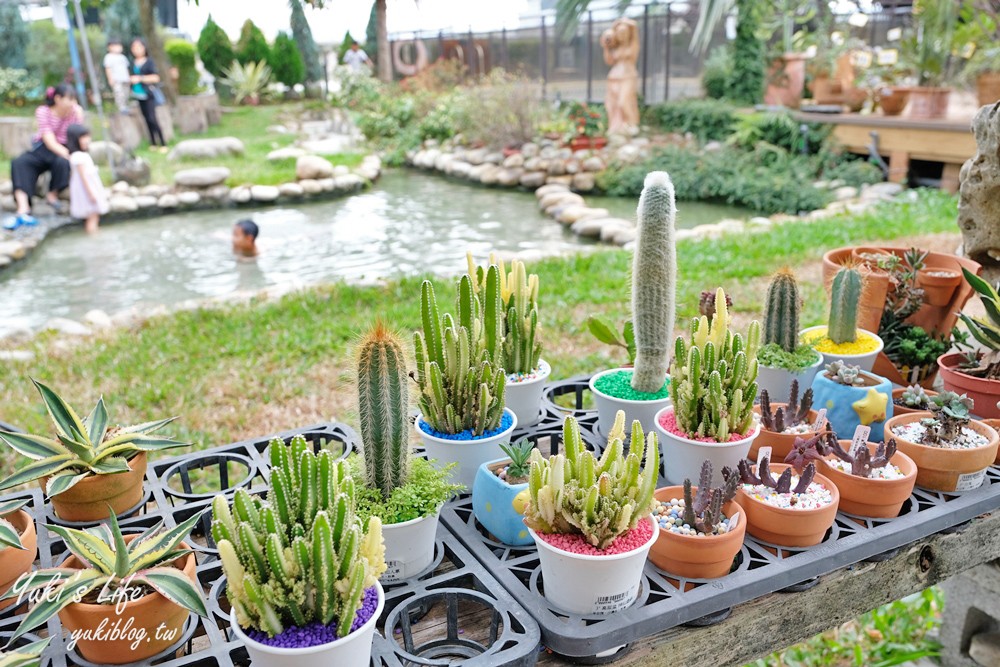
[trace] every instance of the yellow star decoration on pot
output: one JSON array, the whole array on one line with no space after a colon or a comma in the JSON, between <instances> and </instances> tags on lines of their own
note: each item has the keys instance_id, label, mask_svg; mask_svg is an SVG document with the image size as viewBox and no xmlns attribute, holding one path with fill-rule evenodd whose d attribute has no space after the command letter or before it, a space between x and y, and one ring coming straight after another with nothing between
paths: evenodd
<instances>
[{"instance_id":1,"label":"yellow star decoration on pot","mask_svg":"<svg viewBox=\"0 0 1000 667\"><path fill-rule=\"evenodd\" d=\"M852 405L860 420L861 424L868 425L876 421L881 422L886 420L886 410L888 402L888 395L881 393L874 387L868 389L866 396L862 399L855 401Z\"/></svg>"}]
</instances>

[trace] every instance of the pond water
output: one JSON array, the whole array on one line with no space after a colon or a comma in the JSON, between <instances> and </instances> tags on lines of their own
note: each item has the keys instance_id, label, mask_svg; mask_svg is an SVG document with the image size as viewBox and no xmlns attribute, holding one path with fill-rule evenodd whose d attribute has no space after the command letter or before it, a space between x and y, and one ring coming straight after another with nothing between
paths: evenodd
<instances>
[{"instance_id":1,"label":"pond water","mask_svg":"<svg viewBox=\"0 0 1000 667\"><path fill-rule=\"evenodd\" d=\"M0 273L0 335L16 328L37 328L53 317L81 318L88 310L99 309L110 314L133 307L169 306L190 299L201 299L284 284L303 285L337 280L368 281L395 275L430 272L457 273L464 269L467 250L482 260L491 250L502 253L559 254L594 244L578 237L539 212L532 194L475 187L412 171L388 171L373 190L349 198L288 208L274 207L252 211L229 210L197 212L106 225L91 237L76 227L50 237L24 262ZM251 216L260 225L259 258L237 261L230 252L231 225L238 219ZM699 205L703 218L684 215L679 222L683 227L733 216L729 206ZM617 207L612 214L633 217L635 202L610 199ZM603 206L607 198L595 198L593 206Z\"/></svg>"}]
</instances>

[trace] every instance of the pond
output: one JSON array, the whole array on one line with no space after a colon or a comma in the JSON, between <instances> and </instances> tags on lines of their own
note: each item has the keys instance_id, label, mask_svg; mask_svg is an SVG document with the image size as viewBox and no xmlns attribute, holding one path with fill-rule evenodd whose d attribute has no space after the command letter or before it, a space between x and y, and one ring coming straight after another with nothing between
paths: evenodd
<instances>
[{"instance_id":1,"label":"pond","mask_svg":"<svg viewBox=\"0 0 1000 667\"><path fill-rule=\"evenodd\" d=\"M0 335L17 328L37 329L52 317L79 319L93 308L112 314L133 307L169 306L191 299L203 299L278 285L305 285L338 280L369 281L401 274L461 272L467 250L482 260L493 250L501 253L560 254L593 244L539 213L533 194L470 186L414 171L388 171L373 190L347 199L249 211L225 210L198 212L105 225L92 237L75 227L45 240L28 260L0 273ZM260 225L260 257L237 261L230 252L231 227L236 220L251 216ZM682 204L681 227L710 222L734 215L732 207L699 204L700 218L695 222L687 213L692 204ZM634 217L635 202L613 199L615 216ZM603 206L607 198L594 198L593 206Z\"/></svg>"}]
</instances>

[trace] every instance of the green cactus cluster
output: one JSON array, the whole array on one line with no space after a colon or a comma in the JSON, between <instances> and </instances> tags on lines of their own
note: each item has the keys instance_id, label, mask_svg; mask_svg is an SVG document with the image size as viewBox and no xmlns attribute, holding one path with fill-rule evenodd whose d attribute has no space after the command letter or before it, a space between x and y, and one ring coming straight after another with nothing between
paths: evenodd
<instances>
[{"instance_id":1,"label":"green cactus cluster","mask_svg":"<svg viewBox=\"0 0 1000 667\"><path fill-rule=\"evenodd\" d=\"M525 511L525 523L539 533L582 534L588 543L599 549L607 548L616 538L634 528L642 518L649 516L655 504L653 498L659 471L659 452L656 434L652 432L645 436L638 421L633 422L629 452L624 455L625 414L619 410L609 438L608 446L599 459L585 448L577 421L571 416L564 421L563 442L565 453L544 458L537 448L533 451L528 482L530 499Z\"/></svg>"},{"instance_id":2,"label":"green cactus cluster","mask_svg":"<svg viewBox=\"0 0 1000 667\"><path fill-rule=\"evenodd\" d=\"M827 335L836 344L850 343L857 340L857 314L862 288L862 278L860 272L855 268L843 268L834 277L831 294L831 303Z\"/></svg>"},{"instance_id":3,"label":"green cactus cluster","mask_svg":"<svg viewBox=\"0 0 1000 667\"><path fill-rule=\"evenodd\" d=\"M338 637L346 636L362 603L365 589L375 584L385 568L380 519L372 516L365 531L355 513L355 489L346 464L325 449L316 455L302 436L296 436L288 446L277 438L268 445L271 468L267 502L238 488L231 503L221 494L214 499L212 531L227 580L227 596L241 628L254 628L273 636L290 626L304 626L315 621L327 625L336 622Z\"/></svg>"},{"instance_id":4,"label":"green cactus cluster","mask_svg":"<svg viewBox=\"0 0 1000 667\"><path fill-rule=\"evenodd\" d=\"M419 404L424 421L436 431L454 435L468 430L477 437L501 424L505 401L506 374L502 365L503 323L499 268L492 264L486 272L484 288L478 291L470 276L464 274L459 281L456 306L457 318L449 313L440 315L433 287L429 280L423 282L421 292L421 312L422 328L414 333L416 365L415 377L420 389Z\"/></svg>"},{"instance_id":5,"label":"green cactus cluster","mask_svg":"<svg viewBox=\"0 0 1000 667\"><path fill-rule=\"evenodd\" d=\"M765 345L776 344L787 353L794 353L799 343L800 300L797 282L793 273L787 268L781 270L774 275L768 287L764 307L763 339Z\"/></svg>"},{"instance_id":6,"label":"green cactus cluster","mask_svg":"<svg viewBox=\"0 0 1000 667\"><path fill-rule=\"evenodd\" d=\"M708 437L718 442L727 442L732 433L745 434L751 429L753 422L753 406L757 393L758 351L761 335L759 321L751 322L746 337L731 332L729 316L724 291L720 288L716 294L716 312L711 321L705 317L693 318L690 331L690 346L681 336L676 339L670 386L677 424L682 431L692 438Z\"/></svg>"}]
</instances>

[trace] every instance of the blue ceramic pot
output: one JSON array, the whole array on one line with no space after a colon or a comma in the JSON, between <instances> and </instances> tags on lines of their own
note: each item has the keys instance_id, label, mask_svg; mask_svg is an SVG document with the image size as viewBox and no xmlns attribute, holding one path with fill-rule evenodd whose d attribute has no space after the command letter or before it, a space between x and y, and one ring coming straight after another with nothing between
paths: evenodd
<instances>
[{"instance_id":1,"label":"blue ceramic pot","mask_svg":"<svg viewBox=\"0 0 1000 667\"><path fill-rule=\"evenodd\" d=\"M828 377L825 371L821 371L814 379L812 386L814 395L813 406L814 410L826 409L826 416L839 438L851 440L858 425L864 424L871 428L869 439L874 442L884 440L884 423L893 416L892 385L888 379L869 373L860 373L865 380L865 386L848 386L835 382Z\"/></svg>"},{"instance_id":2,"label":"blue ceramic pot","mask_svg":"<svg viewBox=\"0 0 1000 667\"><path fill-rule=\"evenodd\" d=\"M523 521L523 516L514 509L513 502L518 493L527 488L527 483L511 485L502 480L493 473L489 468L510 459L502 458L480 464L472 488L473 510L476 518L492 535L505 544L516 546L526 546L534 543Z\"/></svg>"}]
</instances>

